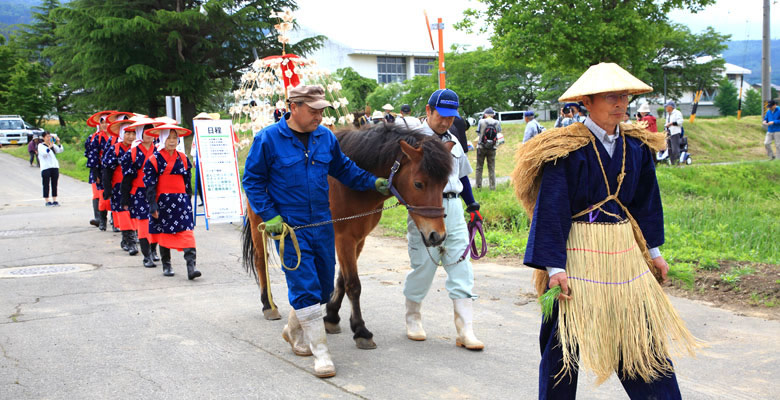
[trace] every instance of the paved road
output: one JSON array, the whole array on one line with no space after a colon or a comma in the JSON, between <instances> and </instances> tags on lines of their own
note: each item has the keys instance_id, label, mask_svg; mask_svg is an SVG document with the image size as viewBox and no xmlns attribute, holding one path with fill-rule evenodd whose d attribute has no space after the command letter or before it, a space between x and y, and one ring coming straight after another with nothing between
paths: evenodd
<instances>
[{"instance_id":1,"label":"paved road","mask_svg":"<svg viewBox=\"0 0 780 400\"><path fill-rule=\"evenodd\" d=\"M284 322L263 320L256 285L239 266L239 232L235 225L214 225L207 232L200 220L196 230L199 267L205 276L195 281L187 281L182 253L174 254L175 278L162 277L161 269L143 269L140 256L130 257L118 247L119 234L100 232L86 223L91 215L88 185L62 176L59 208L45 208L40 197L40 172L5 154L0 155L0 274L16 267L47 264L86 263L95 268L81 272L0 279L0 399L210 398L457 399L530 399L536 396L539 308L531 296L530 271L518 265L475 262L476 292L481 295L475 306L476 333L488 346L482 353L455 348L451 302L447 299L443 274L439 273L422 311L430 340L414 343L404 337L402 282L408 267L404 240L374 236L368 239L361 262L364 315L379 347L374 350L358 350L354 345L346 322L342 321L343 334L328 336L339 375L326 381L310 375L311 358L295 357L280 336ZM694 335L710 343L696 358L675 359L684 399L770 399L780 392L780 365L778 343L780 323L743 316L684 299L672 299ZM579 380L580 399L626 398L615 378L596 388L590 377ZM272 286L284 315L288 311L282 272L272 271ZM342 318L348 319L348 310L342 310Z\"/></svg>"}]
</instances>

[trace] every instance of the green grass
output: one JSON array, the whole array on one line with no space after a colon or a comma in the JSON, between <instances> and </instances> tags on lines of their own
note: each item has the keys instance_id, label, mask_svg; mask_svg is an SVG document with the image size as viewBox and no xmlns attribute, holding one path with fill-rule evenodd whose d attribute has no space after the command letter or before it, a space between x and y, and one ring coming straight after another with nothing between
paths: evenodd
<instances>
[{"instance_id":1,"label":"green grass","mask_svg":"<svg viewBox=\"0 0 780 400\"><path fill-rule=\"evenodd\" d=\"M86 167L86 159L83 155L84 150L83 146L66 143L63 144L64 151L56 155L58 161L60 166L60 173L86 182L89 177L89 171ZM29 160L29 154L27 150L27 145L13 146L4 146L1 150L7 153L20 158Z\"/></svg>"},{"instance_id":2,"label":"green grass","mask_svg":"<svg viewBox=\"0 0 780 400\"><path fill-rule=\"evenodd\" d=\"M721 162L756 161L765 159L766 155L763 143L765 134L761 126L761 116L749 116L738 120L734 117L706 119L696 119L695 123L689 123L686 118L684 125L686 135L689 139L689 148L694 164ZM507 143L498 147L496 157L496 176L509 176L514 167L514 151L522 142L525 127L525 123L504 123L501 128ZM475 144L477 135L476 128L472 126L467 133L467 137ZM467 154L472 165L476 169L476 151L471 151ZM552 128L554 121L542 121L541 125L548 129ZM665 121L659 118L657 124L661 129ZM483 179L487 177L487 168L485 165L483 173Z\"/></svg>"}]
</instances>

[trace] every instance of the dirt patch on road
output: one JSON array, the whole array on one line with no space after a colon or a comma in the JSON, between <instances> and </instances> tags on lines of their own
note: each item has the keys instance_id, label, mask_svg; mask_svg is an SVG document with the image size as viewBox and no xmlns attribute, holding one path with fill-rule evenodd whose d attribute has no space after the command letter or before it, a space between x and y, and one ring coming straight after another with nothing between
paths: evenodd
<instances>
[{"instance_id":1,"label":"dirt patch on road","mask_svg":"<svg viewBox=\"0 0 780 400\"><path fill-rule=\"evenodd\" d=\"M739 314L775 320L780 320L780 266L775 265L745 262L721 261L719 270L697 270L693 288L687 288L683 282L675 282L667 285L667 291L675 296L706 301L720 307L734 311Z\"/></svg>"}]
</instances>

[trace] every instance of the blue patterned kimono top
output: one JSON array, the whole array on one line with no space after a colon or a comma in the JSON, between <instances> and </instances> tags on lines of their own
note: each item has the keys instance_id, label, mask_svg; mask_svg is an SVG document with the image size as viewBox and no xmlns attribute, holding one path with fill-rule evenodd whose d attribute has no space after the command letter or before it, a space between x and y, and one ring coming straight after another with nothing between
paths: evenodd
<instances>
[{"instance_id":1,"label":"blue patterned kimono top","mask_svg":"<svg viewBox=\"0 0 780 400\"><path fill-rule=\"evenodd\" d=\"M123 194L123 207L125 204L125 198L127 198L131 218L144 220L149 218L149 204L146 198L146 189L143 178L144 176L144 164L156 151L155 146L152 144L149 149L143 148L143 142L124 154L120 161L124 178L130 177L133 181L128 195Z\"/></svg>"},{"instance_id":2,"label":"blue patterned kimono top","mask_svg":"<svg viewBox=\"0 0 780 400\"><path fill-rule=\"evenodd\" d=\"M143 172L143 180L147 190L147 197L150 207L150 214L157 211L159 218L150 217L149 234L167 233L171 234L194 229L194 225L192 205L190 198L192 192L191 185L191 163L183 153L177 151L172 155L166 150L157 151L145 162Z\"/></svg>"}]
</instances>

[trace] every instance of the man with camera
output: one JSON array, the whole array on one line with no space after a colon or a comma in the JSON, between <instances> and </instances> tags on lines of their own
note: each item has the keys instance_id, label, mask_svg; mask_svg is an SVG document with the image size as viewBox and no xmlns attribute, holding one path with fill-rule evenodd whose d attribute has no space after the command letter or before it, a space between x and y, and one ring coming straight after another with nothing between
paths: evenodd
<instances>
[{"instance_id":1,"label":"man with camera","mask_svg":"<svg viewBox=\"0 0 780 400\"><path fill-rule=\"evenodd\" d=\"M490 190L495 190L495 163L496 149L498 145L497 140L497 136L501 131L501 126L500 122L494 119L495 111L489 106L483 113L483 118L478 122L477 131L478 135L477 152L476 181L476 187L481 189L482 183L482 172L485 159L487 160Z\"/></svg>"}]
</instances>

